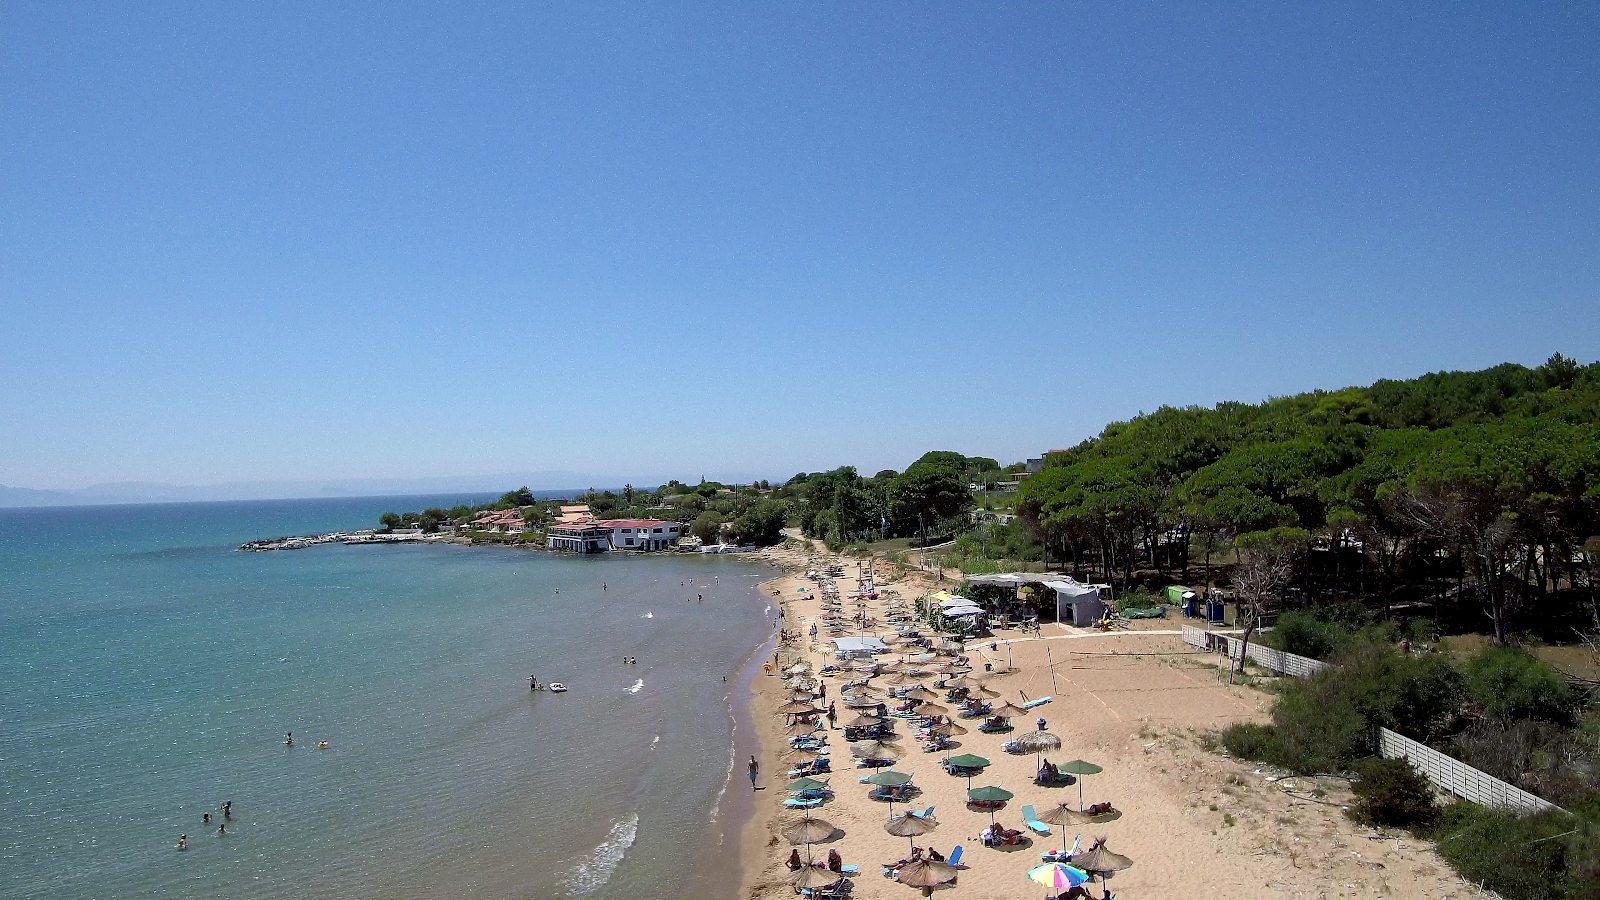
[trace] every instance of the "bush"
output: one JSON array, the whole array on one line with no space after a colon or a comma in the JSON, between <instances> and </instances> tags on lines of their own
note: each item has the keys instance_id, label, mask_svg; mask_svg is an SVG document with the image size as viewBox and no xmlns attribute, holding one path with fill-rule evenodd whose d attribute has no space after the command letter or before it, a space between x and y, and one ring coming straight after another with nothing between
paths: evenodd
<instances>
[{"instance_id":1,"label":"bush","mask_svg":"<svg viewBox=\"0 0 1600 900\"><path fill-rule=\"evenodd\" d=\"M1558 672L1523 649L1510 647L1486 647L1467 660L1462 669L1468 696L1489 715L1504 721L1534 719L1569 725L1574 722L1583 698Z\"/></svg>"},{"instance_id":2,"label":"bush","mask_svg":"<svg viewBox=\"0 0 1600 900\"><path fill-rule=\"evenodd\" d=\"M1312 613L1303 611L1289 611L1282 614L1273 630L1263 635L1262 642L1282 651L1316 659L1327 659L1341 646L1348 636L1348 632L1334 623L1325 620Z\"/></svg>"},{"instance_id":3,"label":"bush","mask_svg":"<svg viewBox=\"0 0 1600 900\"><path fill-rule=\"evenodd\" d=\"M1412 658L1382 644L1358 644L1339 656L1340 665L1304 679L1287 680L1281 684L1281 697L1273 708L1271 733L1259 726L1236 726L1223 734L1224 743L1234 755L1267 762L1304 774L1346 771L1369 753L1369 738L1375 726L1387 727L1421 741L1451 720L1460 703L1459 675L1439 657Z\"/></svg>"},{"instance_id":4,"label":"bush","mask_svg":"<svg viewBox=\"0 0 1600 900\"><path fill-rule=\"evenodd\" d=\"M1166 605L1165 597L1160 594L1154 594L1142 585L1124 592L1114 600L1114 610L1120 613L1130 609L1148 609L1160 607Z\"/></svg>"},{"instance_id":5,"label":"bush","mask_svg":"<svg viewBox=\"0 0 1600 900\"><path fill-rule=\"evenodd\" d=\"M1463 801L1443 808L1434 827L1425 834L1436 842L1438 851L1466 881L1481 885L1510 900L1554 900L1558 898L1592 898L1600 896L1595 867L1597 840L1592 818L1575 819L1556 811L1521 817L1510 812L1489 809Z\"/></svg>"},{"instance_id":6,"label":"bush","mask_svg":"<svg viewBox=\"0 0 1600 900\"><path fill-rule=\"evenodd\" d=\"M1437 655L1414 657L1402 654L1388 644L1357 643L1338 656L1338 676L1344 683L1344 689L1369 726L1382 726L1424 742L1445 726L1459 711L1462 694L1460 675L1445 659Z\"/></svg>"},{"instance_id":7,"label":"bush","mask_svg":"<svg viewBox=\"0 0 1600 900\"><path fill-rule=\"evenodd\" d=\"M1432 786L1425 776L1404 759L1370 758L1358 766L1359 778L1351 785L1357 800L1352 814L1360 821L1376 826L1407 827L1430 824L1437 815Z\"/></svg>"},{"instance_id":8,"label":"bush","mask_svg":"<svg viewBox=\"0 0 1600 900\"><path fill-rule=\"evenodd\" d=\"M1271 713L1281 756L1269 761L1301 774L1313 774L1345 771L1356 760L1367 755L1370 729L1350 688L1350 679L1341 670L1328 670L1308 678L1289 682Z\"/></svg>"},{"instance_id":9,"label":"bush","mask_svg":"<svg viewBox=\"0 0 1600 900\"><path fill-rule=\"evenodd\" d=\"M1477 721L1452 739L1447 746L1448 752L1457 759L1516 786L1562 805L1581 800L1592 792L1596 780L1589 774L1597 769L1593 736L1549 722L1530 720L1513 722L1485 719Z\"/></svg>"},{"instance_id":10,"label":"bush","mask_svg":"<svg viewBox=\"0 0 1600 900\"><path fill-rule=\"evenodd\" d=\"M1282 747L1272 726L1252 723L1236 723L1223 731L1220 736L1220 743L1230 754L1238 758L1266 762L1277 765L1279 760L1283 758Z\"/></svg>"}]
</instances>

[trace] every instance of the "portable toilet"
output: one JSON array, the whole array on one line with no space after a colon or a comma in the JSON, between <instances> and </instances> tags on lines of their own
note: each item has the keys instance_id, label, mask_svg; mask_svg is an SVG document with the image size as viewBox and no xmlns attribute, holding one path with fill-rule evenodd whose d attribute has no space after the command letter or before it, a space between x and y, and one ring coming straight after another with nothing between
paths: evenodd
<instances>
[{"instance_id":1,"label":"portable toilet","mask_svg":"<svg viewBox=\"0 0 1600 900\"><path fill-rule=\"evenodd\" d=\"M1181 606L1185 617L1197 617L1196 607L1197 593L1185 587L1176 585L1170 585L1165 588L1165 598L1168 605Z\"/></svg>"},{"instance_id":2,"label":"portable toilet","mask_svg":"<svg viewBox=\"0 0 1600 900\"><path fill-rule=\"evenodd\" d=\"M1221 594L1214 592L1212 596L1206 600L1205 605L1207 623L1217 625L1225 624L1225 603Z\"/></svg>"}]
</instances>

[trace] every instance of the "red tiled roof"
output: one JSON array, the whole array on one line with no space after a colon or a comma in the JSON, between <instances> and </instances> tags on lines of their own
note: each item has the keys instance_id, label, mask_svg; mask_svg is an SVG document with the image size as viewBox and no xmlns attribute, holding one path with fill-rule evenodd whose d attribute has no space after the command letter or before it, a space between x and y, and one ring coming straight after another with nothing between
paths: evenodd
<instances>
[{"instance_id":1,"label":"red tiled roof","mask_svg":"<svg viewBox=\"0 0 1600 900\"><path fill-rule=\"evenodd\" d=\"M610 528L648 528L677 523L670 523L663 520L622 520L599 520L597 524Z\"/></svg>"}]
</instances>

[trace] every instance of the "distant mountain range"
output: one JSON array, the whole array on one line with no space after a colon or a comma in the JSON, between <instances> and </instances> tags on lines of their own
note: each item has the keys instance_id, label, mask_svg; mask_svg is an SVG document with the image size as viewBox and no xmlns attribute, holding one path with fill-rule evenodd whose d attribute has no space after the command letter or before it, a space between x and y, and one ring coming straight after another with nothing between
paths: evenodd
<instances>
[{"instance_id":1,"label":"distant mountain range","mask_svg":"<svg viewBox=\"0 0 1600 900\"><path fill-rule=\"evenodd\" d=\"M148 482L102 483L79 489L45 490L0 485L0 508L81 505L96 505L241 500L298 499L341 497L499 493L525 486L539 493L617 489L630 482L641 487L655 487L671 479L587 474L561 470L544 471L455 477L338 479L315 481L237 481L211 485L187 486ZM716 480L732 483L749 483L762 477L724 475Z\"/></svg>"}]
</instances>

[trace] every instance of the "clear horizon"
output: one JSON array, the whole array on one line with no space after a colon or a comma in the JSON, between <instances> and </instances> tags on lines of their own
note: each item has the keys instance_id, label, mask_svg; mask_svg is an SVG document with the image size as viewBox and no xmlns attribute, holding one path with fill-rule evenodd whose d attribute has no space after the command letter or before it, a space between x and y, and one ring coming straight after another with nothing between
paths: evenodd
<instances>
[{"instance_id":1,"label":"clear horizon","mask_svg":"<svg viewBox=\"0 0 1600 900\"><path fill-rule=\"evenodd\" d=\"M842 466L900 469L931 448L1018 462L1160 405L1215 404L1566 355L1587 363L1600 355L1600 11L1590 4L1300 7L1089 4L1075 7L819 6L795 10L688 4L671 7L390 4L88 8L23 2L0 11L0 303L0 406L10 439L0 451L0 485L53 491L129 481L202 486L244 481L441 480L540 470L672 478L775 477Z\"/></svg>"}]
</instances>

